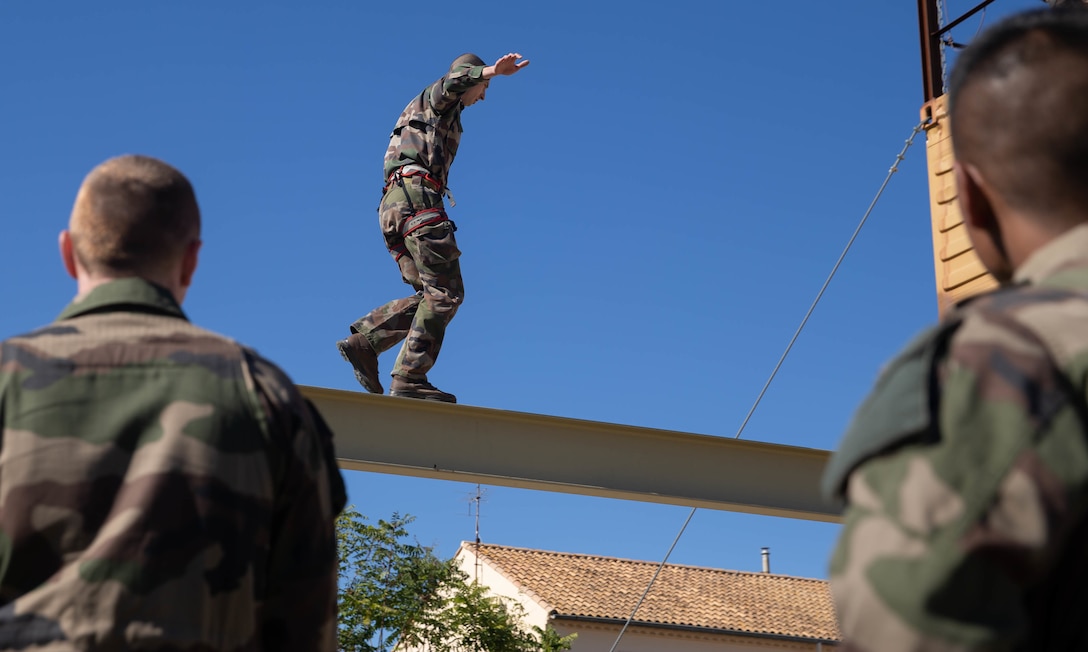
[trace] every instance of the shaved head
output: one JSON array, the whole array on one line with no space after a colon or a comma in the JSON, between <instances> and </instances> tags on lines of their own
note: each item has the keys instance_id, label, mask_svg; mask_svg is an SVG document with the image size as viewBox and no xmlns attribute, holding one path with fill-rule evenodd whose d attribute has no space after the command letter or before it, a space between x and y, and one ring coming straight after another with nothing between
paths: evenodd
<instances>
[{"instance_id":1,"label":"shaved head","mask_svg":"<svg viewBox=\"0 0 1088 652\"><path fill-rule=\"evenodd\" d=\"M465 53L456 58L450 65L450 72L452 72L462 65L476 66L483 66L487 64L477 55L470 53Z\"/></svg>"},{"instance_id":2,"label":"shaved head","mask_svg":"<svg viewBox=\"0 0 1088 652\"><path fill-rule=\"evenodd\" d=\"M150 278L169 276L180 263L187 248L200 239L200 213L192 185L182 173L160 160L141 155L126 155L108 160L95 168L88 174L79 190L69 223L69 231L75 255L81 265L92 274L115 277L140 276Z\"/></svg>"},{"instance_id":3,"label":"shaved head","mask_svg":"<svg viewBox=\"0 0 1088 652\"><path fill-rule=\"evenodd\" d=\"M990 29L966 49L957 61L950 83L950 110L952 137L957 160L978 170L991 189L1009 208L1046 220L1088 220L1088 9L1046 9L1015 15Z\"/></svg>"}]
</instances>

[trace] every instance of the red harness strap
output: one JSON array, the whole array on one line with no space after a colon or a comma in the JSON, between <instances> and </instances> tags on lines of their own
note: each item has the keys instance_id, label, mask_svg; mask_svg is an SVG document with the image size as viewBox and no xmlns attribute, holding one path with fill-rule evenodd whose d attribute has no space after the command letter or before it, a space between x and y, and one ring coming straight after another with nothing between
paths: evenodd
<instances>
[{"instance_id":1,"label":"red harness strap","mask_svg":"<svg viewBox=\"0 0 1088 652\"><path fill-rule=\"evenodd\" d=\"M414 166L404 166L395 170L390 176L386 184L386 188L395 183L400 179L418 176L422 177L424 181L431 183L437 191L442 191L442 185L439 181L431 176L430 173Z\"/></svg>"},{"instance_id":2,"label":"red harness strap","mask_svg":"<svg viewBox=\"0 0 1088 652\"><path fill-rule=\"evenodd\" d=\"M405 237L422 227L443 222L449 219L442 208L427 208L414 213L412 217L405 221L401 229L402 236Z\"/></svg>"}]
</instances>

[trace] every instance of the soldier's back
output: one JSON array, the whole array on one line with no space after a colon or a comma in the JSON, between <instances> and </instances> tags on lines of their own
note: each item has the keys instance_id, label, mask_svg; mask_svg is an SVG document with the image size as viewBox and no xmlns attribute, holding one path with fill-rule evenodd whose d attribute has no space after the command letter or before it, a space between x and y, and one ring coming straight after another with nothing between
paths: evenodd
<instances>
[{"instance_id":1,"label":"soldier's back","mask_svg":"<svg viewBox=\"0 0 1088 652\"><path fill-rule=\"evenodd\" d=\"M968 413L967 402L987 402L991 428L980 422L964 434L974 439L973 448L1008 446L1011 462L994 485L986 509L980 512L978 522L966 526L961 544L988 559L1021 591L1022 613L1011 621L1027 632L1027 639L1016 648L1031 651L1088 649L1088 630L1082 618L1088 607L1088 461L1088 262L1079 256L1071 258L1058 251L1034 261L1045 275L1035 284L998 291L967 306L964 322L953 340L949 366L954 367L943 391L949 414ZM970 454L966 448L960 460L968 472L985 474L990 469L970 468ZM973 377L967 382L957 371L967 369Z\"/></svg>"},{"instance_id":2,"label":"soldier's back","mask_svg":"<svg viewBox=\"0 0 1088 652\"><path fill-rule=\"evenodd\" d=\"M269 588L268 564L277 515L276 488L291 461L290 441L275 441L267 395L278 393L296 401L294 388L274 366L233 341L190 324L184 318L141 308L85 313L2 343L0 352L0 582L0 649L98 650L147 649L260 650L260 613Z\"/></svg>"},{"instance_id":3,"label":"soldier's back","mask_svg":"<svg viewBox=\"0 0 1088 652\"><path fill-rule=\"evenodd\" d=\"M1088 603L1088 451L1088 235L1086 226L1034 257L1017 284L971 300L911 344L884 371L829 464L825 490L848 496L843 533L832 560L831 582L844 635L857 650L998 649L1042 651L1088 649L1088 630L1081 621Z\"/></svg>"}]
</instances>

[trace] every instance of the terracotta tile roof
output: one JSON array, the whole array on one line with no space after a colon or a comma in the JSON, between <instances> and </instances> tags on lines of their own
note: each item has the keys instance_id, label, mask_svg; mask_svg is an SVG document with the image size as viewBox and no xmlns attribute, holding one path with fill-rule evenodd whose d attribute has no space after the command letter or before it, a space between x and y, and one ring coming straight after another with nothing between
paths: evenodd
<instances>
[{"instance_id":1,"label":"terracotta tile roof","mask_svg":"<svg viewBox=\"0 0 1088 652\"><path fill-rule=\"evenodd\" d=\"M734 571L668 564L663 569L635 618L635 623L681 626L733 632L827 641L836 641L840 639L828 583L822 580L771 574ZM480 544L479 557L508 578L547 610L556 612L557 616L626 620L651 579L659 563ZM470 553L474 544L466 542L461 546Z\"/></svg>"}]
</instances>

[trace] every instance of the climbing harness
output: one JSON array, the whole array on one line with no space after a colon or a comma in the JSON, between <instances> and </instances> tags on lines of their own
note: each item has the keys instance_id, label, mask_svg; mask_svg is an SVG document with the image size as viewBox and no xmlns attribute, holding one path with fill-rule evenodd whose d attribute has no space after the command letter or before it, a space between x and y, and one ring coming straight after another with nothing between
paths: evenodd
<instances>
[{"instance_id":1,"label":"climbing harness","mask_svg":"<svg viewBox=\"0 0 1088 652\"><path fill-rule=\"evenodd\" d=\"M457 231L455 223L449 219L443 207L435 207L416 210L404 182L404 178L418 176L430 183L442 194L446 195L450 200L451 206L455 205L451 193L430 175L429 171L421 166L413 165L407 165L399 168L392 173L390 183L397 183L402 190L412 215L401 227L401 237L406 237L413 232L425 226L448 222L452 231Z\"/></svg>"},{"instance_id":2,"label":"climbing harness","mask_svg":"<svg viewBox=\"0 0 1088 652\"><path fill-rule=\"evenodd\" d=\"M440 182L432 176L428 169L418 165L410 164L396 169L391 175L385 187L386 191L393 183L397 183L405 193L409 203L409 207L412 208L411 199L407 195L404 184L403 179L419 176L425 181L429 183L442 195L449 200L451 207L457 206L451 191Z\"/></svg>"}]
</instances>

